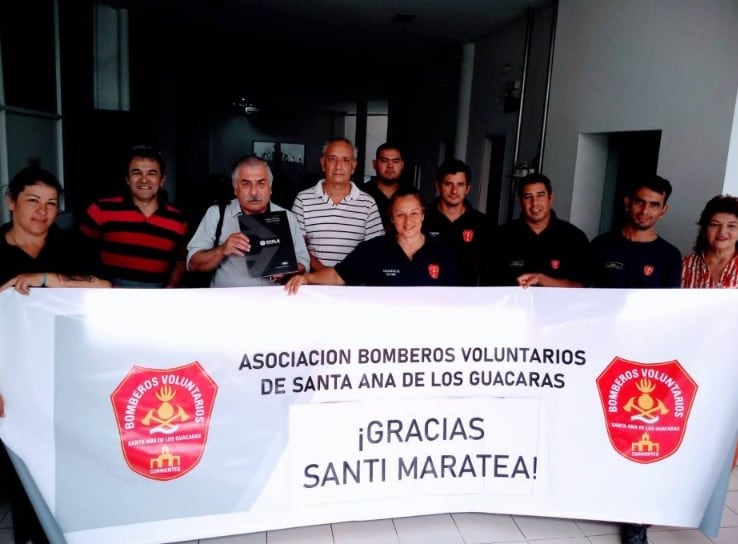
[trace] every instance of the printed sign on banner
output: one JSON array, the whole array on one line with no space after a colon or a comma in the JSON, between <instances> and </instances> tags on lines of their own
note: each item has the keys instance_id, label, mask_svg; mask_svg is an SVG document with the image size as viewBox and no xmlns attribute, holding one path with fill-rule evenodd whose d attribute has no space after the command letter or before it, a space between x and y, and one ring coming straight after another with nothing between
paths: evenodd
<instances>
[{"instance_id":1,"label":"printed sign on banner","mask_svg":"<svg viewBox=\"0 0 738 544\"><path fill-rule=\"evenodd\" d=\"M738 290L640 290L478 288L334 288L310 286L291 298L276 288L180 290L105 290L37 289L28 296L0 292L0 390L5 398L7 417L0 419L0 438L25 462L33 481L69 544L153 544L326 523L454 512L484 512L696 527L725 497L712 500L726 457L734 450L738 419L738 369L732 355L738 351ZM356 327L354 315L382 327Z\"/></svg>"},{"instance_id":2,"label":"printed sign on banner","mask_svg":"<svg viewBox=\"0 0 738 544\"><path fill-rule=\"evenodd\" d=\"M537 399L499 399L468 398L462 399L417 400L410 405L404 402L368 402L333 404L293 404L290 413L291 476L293 500L310 504L396 497L431 495L479 494L530 495L544 463L540 458L539 435L546 431L540 428L539 414L540 404ZM331 425L322 424L330 419Z\"/></svg>"},{"instance_id":3,"label":"printed sign on banner","mask_svg":"<svg viewBox=\"0 0 738 544\"><path fill-rule=\"evenodd\" d=\"M663 460L675 453L682 442L697 389L697 385L677 361L649 364L632 362L616 357L597 379L598 386L607 423L607 432L615 450L629 460L640 463L651 463Z\"/></svg>"},{"instance_id":4,"label":"printed sign on banner","mask_svg":"<svg viewBox=\"0 0 738 544\"><path fill-rule=\"evenodd\" d=\"M111 395L124 457L129 467L138 474L156 480L170 480L181 477L194 468L200 459L206 444L209 424L217 386L197 361L187 365L170 369L153 369L134 366Z\"/></svg>"}]
</instances>

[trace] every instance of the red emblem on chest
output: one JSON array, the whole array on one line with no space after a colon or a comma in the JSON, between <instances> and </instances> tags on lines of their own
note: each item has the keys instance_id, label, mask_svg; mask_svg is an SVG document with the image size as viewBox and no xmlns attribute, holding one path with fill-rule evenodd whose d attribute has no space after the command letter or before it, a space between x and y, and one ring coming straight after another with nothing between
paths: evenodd
<instances>
[{"instance_id":1,"label":"red emblem on chest","mask_svg":"<svg viewBox=\"0 0 738 544\"><path fill-rule=\"evenodd\" d=\"M474 231L471 229L464 229L462 232L462 238L464 242L469 243L473 241L474 235Z\"/></svg>"},{"instance_id":2,"label":"red emblem on chest","mask_svg":"<svg viewBox=\"0 0 738 544\"><path fill-rule=\"evenodd\" d=\"M552 259L550 263L551 269L554 270L558 270L560 267L560 261L557 259Z\"/></svg>"},{"instance_id":3,"label":"red emblem on chest","mask_svg":"<svg viewBox=\"0 0 738 544\"><path fill-rule=\"evenodd\" d=\"M217 386L197 361L187 365L168 369L153 369L134 366L111 395L111 399L120 436L124 458L130 469L145 477L157 480L171 480L183 476L197 465L203 453L207 439L208 429L217 390Z\"/></svg>"},{"instance_id":4,"label":"red emblem on chest","mask_svg":"<svg viewBox=\"0 0 738 544\"><path fill-rule=\"evenodd\" d=\"M645 265L643 268L643 274L646 276L650 277L654 272L654 267L650 265Z\"/></svg>"},{"instance_id":5,"label":"red emblem on chest","mask_svg":"<svg viewBox=\"0 0 738 544\"><path fill-rule=\"evenodd\" d=\"M435 280L439 278L440 272L440 266L436 264L429 264L428 267L428 272L430 277Z\"/></svg>"},{"instance_id":6,"label":"red emblem on chest","mask_svg":"<svg viewBox=\"0 0 738 544\"><path fill-rule=\"evenodd\" d=\"M678 451L686 430L688 419L698 387L677 360L662 363L646 364L630 361L616 357L596 379L611 444L620 455L634 462L645 464L661 461Z\"/></svg>"}]
</instances>

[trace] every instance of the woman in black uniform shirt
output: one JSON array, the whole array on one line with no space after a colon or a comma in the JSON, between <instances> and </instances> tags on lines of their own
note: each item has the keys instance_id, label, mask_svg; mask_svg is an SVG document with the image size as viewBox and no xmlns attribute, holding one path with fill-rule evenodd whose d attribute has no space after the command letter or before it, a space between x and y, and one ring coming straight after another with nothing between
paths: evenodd
<instances>
[{"instance_id":1,"label":"woman in black uniform shirt","mask_svg":"<svg viewBox=\"0 0 738 544\"><path fill-rule=\"evenodd\" d=\"M457 285L455 264L451 252L438 241L427 237L421 232L424 215L424 203L422 195L419 191L410 188L397 190L392 197L389 206L392 233L362 242L341 262L334 267L293 277L286 285L287 292L294 294L302 284L389 286L438 286Z\"/></svg>"},{"instance_id":2,"label":"woman in black uniform shirt","mask_svg":"<svg viewBox=\"0 0 738 544\"><path fill-rule=\"evenodd\" d=\"M11 181L6 192L6 202L12 214L12 220L0 228L0 291L12 287L21 293L28 294L30 287L109 287L110 283L93 275L98 270L93 256L84 251L84 244L72 233L59 229L54 223L57 215L62 188L57 179L50 173L40 168L31 167L20 171ZM43 544L47 540L22 486L6 454L4 445L0 441L0 480L9 483L10 498L14 529L14 539L16 543L25 543L31 538L35 544ZM4 416L3 400L0 395L0 417Z\"/></svg>"}]
</instances>

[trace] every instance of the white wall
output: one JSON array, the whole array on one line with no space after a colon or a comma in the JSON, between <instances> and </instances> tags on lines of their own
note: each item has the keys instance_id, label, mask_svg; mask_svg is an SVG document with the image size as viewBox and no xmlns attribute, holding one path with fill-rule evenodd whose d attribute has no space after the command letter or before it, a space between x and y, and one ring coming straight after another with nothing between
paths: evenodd
<instances>
[{"instance_id":1,"label":"white wall","mask_svg":"<svg viewBox=\"0 0 738 544\"><path fill-rule=\"evenodd\" d=\"M659 225L662 236L686 252L692 245L696 232L695 223L705 202L731 184L725 179L729 143L734 117L738 84L738 3L734 0L560 0L543 172L555 181L558 214L581 218L589 236L594 236L590 226L598 223L588 216L600 215L600 202L582 196L587 194L586 180L574 184L576 165L588 162L577 157L579 134L654 129L663 131L657 172L671 181L674 187L670 211Z\"/></svg>"}]
</instances>

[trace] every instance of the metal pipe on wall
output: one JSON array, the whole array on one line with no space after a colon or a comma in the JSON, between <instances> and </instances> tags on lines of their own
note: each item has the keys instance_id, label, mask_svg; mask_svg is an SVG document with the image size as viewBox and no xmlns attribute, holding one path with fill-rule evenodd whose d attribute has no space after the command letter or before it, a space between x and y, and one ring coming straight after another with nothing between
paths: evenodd
<instances>
[{"instance_id":1,"label":"metal pipe on wall","mask_svg":"<svg viewBox=\"0 0 738 544\"><path fill-rule=\"evenodd\" d=\"M548 64L547 69L546 91L544 101L544 108L542 118L541 133L539 145L538 160L536 167L537 173L542 171L544 148L546 134L547 118L548 114L553 63L556 32L558 5L558 1L556 1L553 6L551 34L550 39Z\"/></svg>"},{"instance_id":2,"label":"metal pipe on wall","mask_svg":"<svg viewBox=\"0 0 738 544\"><path fill-rule=\"evenodd\" d=\"M528 68L530 49L530 45L532 37L533 15L533 7L528 7L523 63L521 81L520 102L517 122L513 161L513 170L518 162L519 156L522 125ZM507 220L511 219L513 214L516 188L514 175L512 178L512 184L508 200Z\"/></svg>"}]
</instances>

